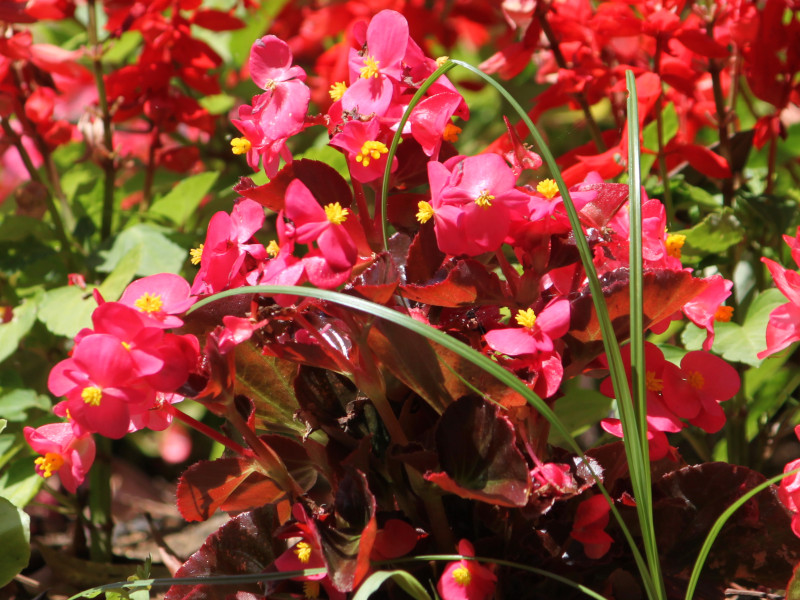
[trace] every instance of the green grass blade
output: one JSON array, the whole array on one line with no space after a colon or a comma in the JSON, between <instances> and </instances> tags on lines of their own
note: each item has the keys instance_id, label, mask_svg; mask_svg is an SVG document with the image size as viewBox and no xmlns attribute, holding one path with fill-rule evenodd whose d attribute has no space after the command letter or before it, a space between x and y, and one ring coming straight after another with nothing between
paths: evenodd
<instances>
[{"instance_id":1,"label":"green grass blade","mask_svg":"<svg viewBox=\"0 0 800 600\"><path fill-rule=\"evenodd\" d=\"M634 73L628 69L626 76L628 93L627 108L628 142L629 204L629 266L631 363L632 405L633 411L621 412L624 437L639 436L638 452L633 452L627 457L637 506L637 511L649 570L661 599L666 597L660 565L653 514L652 491L647 425L646 369L644 347L643 300L642 209L638 106L638 100ZM632 412L634 419L633 423L629 420Z\"/></svg>"},{"instance_id":2,"label":"green grass blade","mask_svg":"<svg viewBox=\"0 0 800 600\"><path fill-rule=\"evenodd\" d=\"M495 80L478 69L462 61L452 60L457 64L476 74L495 87L514 109L528 128L542 157L555 181L562 196L571 226L576 235L574 237L587 276L593 302L598 318L621 419L629 424L636 423L630 391L616 336L608 312L601 285L592 261L592 255L582 229L578 214L554 157L546 145L538 130L519 103ZM649 598L661 598L658 586L654 585L649 568L645 563L637 546L610 499L606 496L611 504L613 514L619 523L630 545ZM638 435L625 434L623 441L630 468L642 467L642 438ZM638 457L633 464L631 457Z\"/></svg>"},{"instance_id":3,"label":"green grass blade","mask_svg":"<svg viewBox=\"0 0 800 600\"><path fill-rule=\"evenodd\" d=\"M725 524L736 511L754 496L770 486L778 482L787 477L800 473L800 467L773 477L750 490L739 498L718 517L711 529L707 535L696 560L687 587L685 600L692 600L699 578L701 570L704 565L710 551L711 547Z\"/></svg>"}]
</instances>

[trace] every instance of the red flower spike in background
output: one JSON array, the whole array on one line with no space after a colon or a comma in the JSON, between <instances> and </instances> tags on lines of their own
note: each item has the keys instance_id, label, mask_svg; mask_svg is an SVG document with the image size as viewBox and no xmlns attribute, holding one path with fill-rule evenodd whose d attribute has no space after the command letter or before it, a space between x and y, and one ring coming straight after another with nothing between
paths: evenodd
<instances>
[{"instance_id":1,"label":"red flower spike in background","mask_svg":"<svg viewBox=\"0 0 800 600\"><path fill-rule=\"evenodd\" d=\"M447 565L437 584L437 590L442 600L488 600L494 594L497 578L491 570L472 560L461 560ZM462 539L458 545L458 554L470 557L475 557L474 548L468 540Z\"/></svg>"}]
</instances>

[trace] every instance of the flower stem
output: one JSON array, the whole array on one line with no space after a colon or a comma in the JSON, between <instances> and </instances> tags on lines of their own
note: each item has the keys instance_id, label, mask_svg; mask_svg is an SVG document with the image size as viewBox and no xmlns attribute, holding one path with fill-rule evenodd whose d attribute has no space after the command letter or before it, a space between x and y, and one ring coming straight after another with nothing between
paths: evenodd
<instances>
[{"instance_id":1,"label":"flower stem","mask_svg":"<svg viewBox=\"0 0 800 600\"><path fill-rule=\"evenodd\" d=\"M246 454L246 449L223 434L174 407L174 405L169 405L169 411L174 417L190 427L212 439L237 454L242 455Z\"/></svg>"},{"instance_id":2,"label":"flower stem","mask_svg":"<svg viewBox=\"0 0 800 600\"><path fill-rule=\"evenodd\" d=\"M104 191L101 221L101 239L105 240L110 236L112 223L116 168L113 147L111 116L103 77L102 50L98 37L97 16L97 0L88 0L88 23L87 32L91 49L90 53L92 61L93 72L98 92L98 97L103 125L103 141L105 153L102 162L104 174Z\"/></svg>"}]
</instances>

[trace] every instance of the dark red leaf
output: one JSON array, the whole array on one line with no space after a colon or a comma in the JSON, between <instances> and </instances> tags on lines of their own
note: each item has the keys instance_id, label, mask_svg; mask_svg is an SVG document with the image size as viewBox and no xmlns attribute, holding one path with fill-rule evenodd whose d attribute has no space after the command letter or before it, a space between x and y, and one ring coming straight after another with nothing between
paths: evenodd
<instances>
[{"instance_id":1,"label":"dark red leaf","mask_svg":"<svg viewBox=\"0 0 800 600\"><path fill-rule=\"evenodd\" d=\"M208 519L216 510L239 511L252 509L277 500L283 495L283 491L262 473L254 459L243 457L235 457L199 462L188 468L180 477L177 492L177 506L183 517L188 521L200 521Z\"/></svg>"},{"instance_id":2,"label":"dark red leaf","mask_svg":"<svg viewBox=\"0 0 800 600\"><path fill-rule=\"evenodd\" d=\"M354 290L367 299L379 304L385 304L390 300L396 291L399 280L399 273L389 253L380 253L369 267L354 279L351 285Z\"/></svg>"},{"instance_id":3,"label":"dark red leaf","mask_svg":"<svg viewBox=\"0 0 800 600\"><path fill-rule=\"evenodd\" d=\"M503 303L507 301L503 284L497 275L488 271L484 265L472 259L464 259L456 262L449 271L444 280L427 285L408 284L402 287L404 294L408 299L436 306L448 307L471 306L477 303L484 304L492 304Z\"/></svg>"},{"instance_id":4,"label":"dark red leaf","mask_svg":"<svg viewBox=\"0 0 800 600\"><path fill-rule=\"evenodd\" d=\"M272 544L276 509L270 505L236 516L207 538L201 548L191 556L175 574L175 578L188 577L204 577L216 575L231 575L254 574L262 572L275 560ZM165 600L224 600L231 595L241 592L264 595L258 584L236 584L234 585L173 585L166 594Z\"/></svg>"},{"instance_id":5,"label":"dark red leaf","mask_svg":"<svg viewBox=\"0 0 800 600\"><path fill-rule=\"evenodd\" d=\"M480 500L487 503L504 506L525 506L532 483L526 461L516 446L514 427L496 406L474 396L468 396L460 399L449 406L442 415L436 430L436 443L443 472L426 474L425 478L446 490L462 497Z\"/></svg>"}]
</instances>

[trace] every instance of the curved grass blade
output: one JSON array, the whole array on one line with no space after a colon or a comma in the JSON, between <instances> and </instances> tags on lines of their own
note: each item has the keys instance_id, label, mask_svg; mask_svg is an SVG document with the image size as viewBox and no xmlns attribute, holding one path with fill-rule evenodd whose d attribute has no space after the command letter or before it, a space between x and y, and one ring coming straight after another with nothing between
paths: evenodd
<instances>
[{"instance_id":1,"label":"curved grass blade","mask_svg":"<svg viewBox=\"0 0 800 600\"><path fill-rule=\"evenodd\" d=\"M731 516L748 501L763 490L787 477L800 473L800 467L773 477L762 483L750 490L738 499L721 514L715 522L705 539L694 565L686 590L685 600L692 600L699 578L701 570L704 565L713 544L722 529Z\"/></svg>"}]
</instances>

